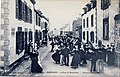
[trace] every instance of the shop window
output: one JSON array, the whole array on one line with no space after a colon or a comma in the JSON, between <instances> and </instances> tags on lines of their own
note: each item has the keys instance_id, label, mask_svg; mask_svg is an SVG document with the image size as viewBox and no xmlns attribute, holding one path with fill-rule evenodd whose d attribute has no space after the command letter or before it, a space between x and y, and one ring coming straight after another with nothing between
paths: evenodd
<instances>
[{"instance_id":1,"label":"shop window","mask_svg":"<svg viewBox=\"0 0 120 77\"><path fill-rule=\"evenodd\" d=\"M103 39L105 40L109 40L109 18L104 18L103 21Z\"/></svg>"}]
</instances>

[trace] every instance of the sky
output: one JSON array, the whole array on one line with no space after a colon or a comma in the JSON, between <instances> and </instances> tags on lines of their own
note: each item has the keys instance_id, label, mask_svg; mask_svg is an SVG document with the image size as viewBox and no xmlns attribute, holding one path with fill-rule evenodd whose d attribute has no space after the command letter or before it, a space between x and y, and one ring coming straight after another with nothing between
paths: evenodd
<instances>
[{"instance_id":1,"label":"sky","mask_svg":"<svg viewBox=\"0 0 120 77\"><path fill-rule=\"evenodd\" d=\"M72 29L72 26L73 20L77 19L77 18L81 16L79 15L83 13L83 9L82 9L85 5L85 4L89 2L91 0L36 0L36 8L42 11L43 15L44 15L49 18L50 22L50 30L53 30L54 28L59 29L66 25L67 23L68 25L68 27L65 29L69 28L70 25L70 29Z\"/></svg>"}]
</instances>

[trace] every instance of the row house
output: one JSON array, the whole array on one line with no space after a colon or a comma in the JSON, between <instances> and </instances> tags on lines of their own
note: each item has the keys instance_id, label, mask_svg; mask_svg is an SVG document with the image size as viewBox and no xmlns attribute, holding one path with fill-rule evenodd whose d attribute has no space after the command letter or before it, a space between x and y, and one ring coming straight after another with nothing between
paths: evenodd
<instances>
[{"instance_id":1,"label":"row house","mask_svg":"<svg viewBox=\"0 0 120 77\"><path fill-rule=\"evenodd\" d=\"M82 42L86 42L85 43L89 41L90 41L95 44L97 40L96 34L97 36L96 31L96 21L97 23L96 18L96 1L94 0L95 1L90 1L90 3L88 3L83 7L84 13L82 15Z\"/></svg>"},{"instance_id":2,"label":"row house","mask_svg":"<svg viewBox=\"0 0 120 77\"><path fill-rule=\"evenodd\" d=\"M49 19L44 16L42 12L43 11L37 10L35 10L35 41L38 45L42 45L42 41L48 42L47 41L48 37L49 23Z\"/></svg>"},{"instance_id":3,"label":"row house","mask_svg":"<svg viewBox=\"0 0 120 77\"><path fill-rule=\"evenodd\" d=\"M49 19L43 15L40 17L42 17L41 20L41 25L42 35L42 39L44 39L41 41L47 45L48 40L48 36L49 26L50 22L49 24Z\"/></svg>"},{"instance_id":4,"label":"row house","mask_svg":"<svg viewBox=\"0 0 120 77\"><path fill-rule=\"evenodd\" d=\"M41 17L40 19L41 13L35 10L35 6L36 2L35 0L1 0L0 7L1 8L0 15L0 24L0 44L0 73L3 72L1 73L7 72L12 69L12 66L23 57L27 54L28 50L27 50L29 42L32 41L34 46L35 41L39 39L39 40L41 39L41 35L40 32L42 32L41 27ZM39 34L36 36L34 35Z\"/></svg>"},{"instance_id":5,"label":"row house","mask_svg":"<svg viewBox=\"0 0 120 77\"><path fill-rule=\"evenodd\" d=\"M37 43L38 46L41 46L42 41L41 43L42 39L42 32L41 25L42 27L41 22L41 18L42 12L40 10L36 10L35 8L34 12L35 10L35 17L34 15L35 19L35 25L34 23L35 27L34 26L35 30L35 33L34 40L35 38L34 42Z\"/></svg>"},{"instance_id":6,"label":"row house","mask_svg":"<svg viewBox=\"0 0 120 77\"><path fill-rule=\"evenodd\" d=\"M92 38L88 36L90 36L89 32L91 32L91 30L94 32L94 41L95 39L94 43L99 45L98 43L101 41L103 45L107 47L107 45L112 46L116 45L115 46L115 54L116 52L115 56L117 61L115 61L116 63L114 64L119 65L119 61L118 60L120 60L119 57L120 59L119 49L120 47L119 42L120 44L119 39L119 25L118 27L119 21L119 7L120 9L119 5L120 7L119 2L120 4L119 0L91 0L90 3L89 3L82 9L84 9L84 13L82 15L82 21L83 25L82 23L83 31L83 41L86 40L91 41L90 38ZM92 9L92 5L94 2L96 6L93 8ZM93 21L93 27L91 28L90 23L92 24ZM91 9L89 9L89 7L91 5ZM93 18L92 20L92 16L93 14ZM88 19L86 18L84 17L88 17ZM90 31L88 32L85 31ZM87 26L88 24L88 28ZM85 29L84 27L85 25ZM88 5L89 4L89 6Z\"/></svg>"}]
</instances>

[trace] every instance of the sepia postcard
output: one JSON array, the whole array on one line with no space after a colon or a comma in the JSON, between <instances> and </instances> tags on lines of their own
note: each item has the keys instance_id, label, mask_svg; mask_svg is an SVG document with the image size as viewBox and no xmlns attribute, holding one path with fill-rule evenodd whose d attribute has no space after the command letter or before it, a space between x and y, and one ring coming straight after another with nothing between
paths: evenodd
<instances>
[{"instance_id":1,"label":"sepia postcard","mask_svg":"<svg viewBox=\"0 0 120 77\"><path fill-rule=\"evenodd\" d=\"M0 0L0 77L6 76L17 77L120 77L120 0Z\"/></svg>"}]
</instances>

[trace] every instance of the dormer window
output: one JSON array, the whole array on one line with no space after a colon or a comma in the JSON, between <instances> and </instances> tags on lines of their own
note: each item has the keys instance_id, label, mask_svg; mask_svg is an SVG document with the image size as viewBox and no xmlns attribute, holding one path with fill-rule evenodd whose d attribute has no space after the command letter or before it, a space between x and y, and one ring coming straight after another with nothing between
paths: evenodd
<instances>
[{"instance_id":1,"label":"dormer window","mask_svg":"<svg viewBox=\"0 0 120 77\"><path fill-rule=\"evenodd\" d=\"M87 7L82 8L84 9L84 14L88 13L87 12Z\"/></svg>"},{"instance_id":2,"label":"dormer window","mask_svg":"<svg viewBox=\"0 0 120 77\"><path fill-rule=\"evenodd\" d=\"M96 6L96 0L92 0L90 1L91 3L91 8L95 8Z\"/></svg>"},{"instance_id":3,"label":"dormer window","mask_svg":"<svg viewBox=\"0 0 120 77\"><path fill-rule=\"evenodd\" d=\"M34 4L32 5L36 4L36 1L34 0L29 0Z\"/></svg>"},{"instance_id":4,"label":"dormer window","mask_svg":"<svg viewBox=\"0 0 120 77\"><path fill-rule=\"evenodd\" d=\"M90 3L86 5L87 7L87 11L90 11L91 9L91 4Z\"/></svg>"},{"instance_id":5,"label":"dormer window","mask_svg":"<svg viewBox=\"0 0 120 77\"><path fill-rule=\"evenodd\" d=\"M106 10L109 6L111 3L111 1L109 0L101 0L101 8L102 10Z\"/></svg>"}]
</instances>

